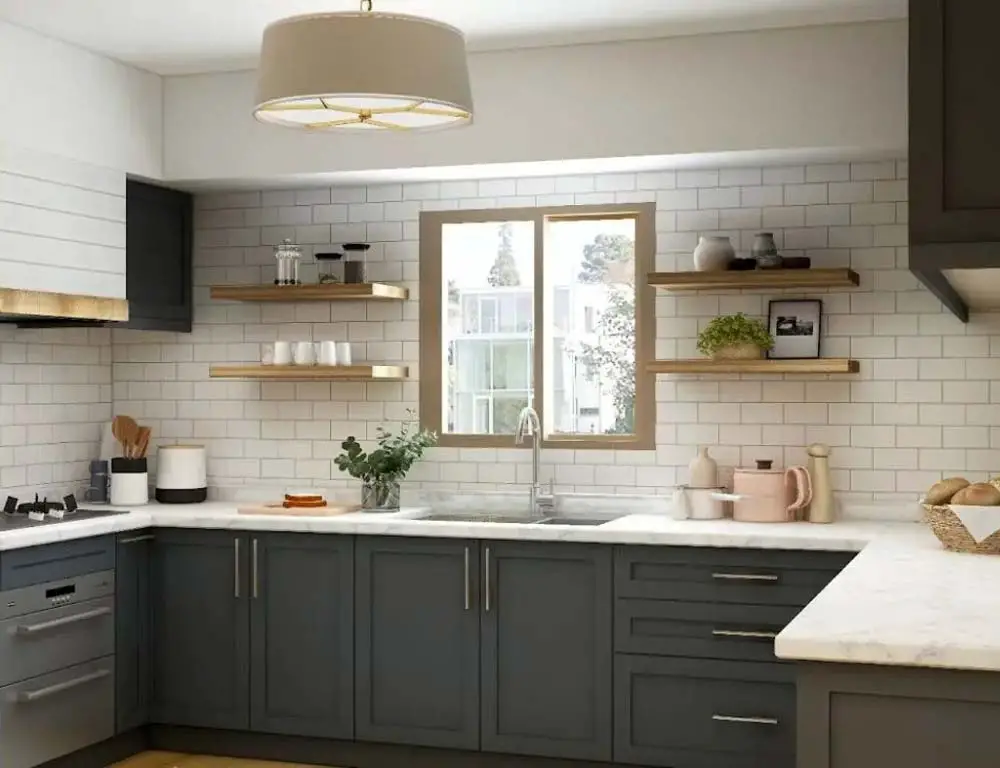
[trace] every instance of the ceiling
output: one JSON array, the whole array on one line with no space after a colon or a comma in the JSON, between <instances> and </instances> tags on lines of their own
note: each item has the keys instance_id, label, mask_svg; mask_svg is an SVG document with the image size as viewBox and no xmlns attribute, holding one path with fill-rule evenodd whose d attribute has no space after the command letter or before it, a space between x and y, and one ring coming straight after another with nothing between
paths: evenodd
<instances>
[{"instance_id":1,"label":"ceiling","mask_svg":"<svg viewBox=\"0 0 1000 768\"><path fill-rule=\"evenodd\" d=\"M660 37L677 35L900 18L907 16L907 0L374 0L374 10L415 14L439 19L461 28L468 37L470 50L483 50ZM0 18L50 36L161 74L183 74L254 67L262 30L271 21L299 13L357 10L358 0L0 0Z\"/></svg>"}]
</instances>

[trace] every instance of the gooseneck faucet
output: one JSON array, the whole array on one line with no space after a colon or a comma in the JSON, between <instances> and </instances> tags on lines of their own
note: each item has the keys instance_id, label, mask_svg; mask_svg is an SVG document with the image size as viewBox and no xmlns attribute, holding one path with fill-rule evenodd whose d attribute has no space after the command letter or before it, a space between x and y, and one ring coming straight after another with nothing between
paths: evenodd
<instances>
[{"instance_id":1,"label":"gooseneck faucet","mask_svg":"<svg viewBox=\"0 0 1000 768\"><path fill-rule=\"evenodd\" d=\"M542 436L542 431L539 416L531 406L523 408L519 415L517 428L515 434L515 445L523 445L527 437L532 437L532 478L530 490L530 509L532 513L551 512L555 504L551 483L549 485L548 493L542 493L542 489L539 479L540 455Z\"/></svg>"}]
</instances>

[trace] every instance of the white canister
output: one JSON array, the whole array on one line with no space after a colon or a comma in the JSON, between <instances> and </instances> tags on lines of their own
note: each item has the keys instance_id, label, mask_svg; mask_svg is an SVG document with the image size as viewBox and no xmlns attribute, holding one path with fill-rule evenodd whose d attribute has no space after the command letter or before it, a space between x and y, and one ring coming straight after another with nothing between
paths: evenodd
<instances>
[{"instance_id":1,"label":"white canister","mask_svg":"<svg viewBox=\"0 0 1000 768\"><path fill-rule=\"evenodd\" d=\"M157 456L156 501L163 503L199 503L207 500L207 482L206 451L204 445L168 445L159 448Z\"/></svg>"},{"instance_id":2,"label":"white canister","mask_svg":"<svg viewBox=\"0 0 1000 768\"><path fill-rule=\"evenodd\" d=\"M140 506L148 503L148 468L146 458L129 458L117 457L111 459L110 503L116 506Z\"/></svg>"}]
</instances>

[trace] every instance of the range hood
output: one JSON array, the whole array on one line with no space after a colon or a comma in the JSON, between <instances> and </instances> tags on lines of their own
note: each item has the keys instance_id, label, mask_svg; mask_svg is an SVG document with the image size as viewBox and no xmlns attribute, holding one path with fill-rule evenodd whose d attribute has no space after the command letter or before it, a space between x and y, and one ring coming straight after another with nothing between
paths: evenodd
<instances>
[{"instance_id":1,"label":"range hood","mask_svg":"<svg viewBox=\"0 0 1000 768\"><path fill-rule=\"evenodd\" d=\"M968 322L970 311L1000 311L1000 243L988 242L956 242L954 243L911 244L909 263L912 272L951 312L964 322Z\"/></svg>"},{"instance_id":2,"label":"range hood","mask_svg":"<svg viewBox=\"0 0 1000 768\"><path fill-rule=\"evenodd\" d=\"M59 293L20 289L0 288L0 322L11 323L30 323L34 321L47 321L58 320L88 322L123 322L129 319L129 308L127 299L109 298L78 294Z\"/></svg>"}]
</instances>

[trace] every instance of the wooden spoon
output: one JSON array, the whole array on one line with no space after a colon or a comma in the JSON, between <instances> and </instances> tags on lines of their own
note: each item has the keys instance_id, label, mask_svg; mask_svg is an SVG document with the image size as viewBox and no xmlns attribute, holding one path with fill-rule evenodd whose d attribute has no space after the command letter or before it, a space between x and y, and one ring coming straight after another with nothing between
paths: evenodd
<instances>
[{"instance_id":1,"label":"wooden spoon","mask_svg":"<svg viewBox=\"0 0 1000 768\"><path fill-rule=\"evenodd\" d=\"M134 458L135 452L135 447L138 437L139 431L139 427L135 420L128 416L121 415L114 418L113 425L113 432L123 447L123 456L127 458Z\"/></svg>"},{"instance_id":2,"label":"wooden spoon","mask_svg":"<svg viewBox=\"0 0 1000 768\"><path fill-rule=\"evenodd\" d=\"M114 416L112 423L112 434L121 447L121 455L126 457L126 448L127 444L125 438L125 427L122 416Z\"/></svg>"},{"instance_id":3,"label":"wooden spoon","mask_svg":"<svg viewBox=\"0 0 1000 768\"><path fill-rule=\"evenodd\" d=\"M140 458L145 458L147 454L151 433L151 428L147 427L140 427L138 431L138 435L135 447L135 457Z\"/></svg>"}]
</instances>

